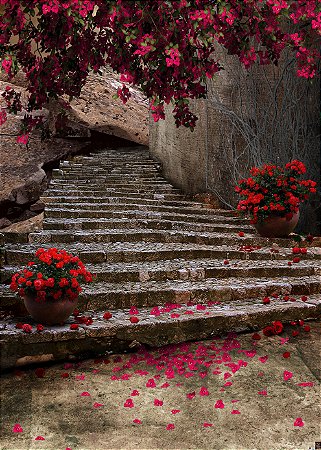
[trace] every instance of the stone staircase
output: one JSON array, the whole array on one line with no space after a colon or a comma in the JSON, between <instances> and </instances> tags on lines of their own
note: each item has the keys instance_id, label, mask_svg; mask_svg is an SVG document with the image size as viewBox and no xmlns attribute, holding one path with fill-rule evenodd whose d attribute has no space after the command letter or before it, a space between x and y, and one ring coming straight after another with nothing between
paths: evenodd
<instances>
[{"instance_id":1,"label":"stone staircase","mask_svg":"<svg viewBox=\"0 0 321 450\"><path fill-rule=\"evenodd\" d=\"M88 156L80 156L60 164L60 169L54 171L52 182L42 198L46 205L43 231L26 235L2 234L0 257L0 292L2 319L0 323L1 368L32 362L67 358L72 355L88 355L112 351L124 351L142 344L156 346L209 337L227 331L258 330L275 320L287 321L319 317L321 310L321 251L311 244L299 263L288 264L293 258L292 247L297 245L292 239L261 239L249 224L230 211L209 208L206 204L189 201L160 175L160 165L150 159L147 148L137 147L101 151ZM77 306L83 315L93 320L91 325L80 325L78 330L71 330L72 317L64 326L46 327L42 333L34 332L27 334L14 327L17 322L32 322L21 308L21 301L12 294L8 287L11 275L32 258L36 248L54 246L77 254L96 277L95 282L84 287ZM139 308L138 323L131 323L132 306ZM112 312L112 318L106 321L102 315L107 311ZM263 304L262 298L271 296L270 304ZM302 295L309 297L305 302L300 299ZM244 237L239 236L239 231L244 231Z\"/></svg>"}]
</instances>

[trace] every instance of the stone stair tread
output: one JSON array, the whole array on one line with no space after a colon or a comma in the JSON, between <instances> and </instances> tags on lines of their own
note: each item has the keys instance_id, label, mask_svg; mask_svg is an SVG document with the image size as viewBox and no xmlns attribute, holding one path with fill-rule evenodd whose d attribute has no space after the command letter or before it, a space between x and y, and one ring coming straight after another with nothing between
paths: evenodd
<instances>
[{"instance_id":1,"label":"stone stair tread","mask_svg":"<svg viewBox=\"0 0 321 450\"><path fill-rule=\"evenodd\" d=\"M218 215L214 222L212 217L210 222L200 222L190 221L190 217L182 216L183 217L176 216L176 220L167 218L162 215L161 222L158 216L153 216L153 214L148 214L147 217L133 217L132 210L129 215L119 217L105 218L96 218L96 219L84 217L85 218L76 218L68 219L57 217L46 217L42 223L55 226L62 224L66 224L66 229L73 228L69 225L75 224L75 230L78 224L89 224L93 223L99 225L103 228L104 224L122 224L123 222L136 224L143 223L147 224L151 223L172 224L170 223L179 224L183 224L196 226L211 226L231 228L232 229L237 227L237 231L244 230L242 231L249 230L253 232L253 227L243 222L238 222L237 219L231 218L225 218Z\"/></svg>"},{"instance_id":2,"label":"stone stair tread","mask_svg":"<svg viewBox=\"0 0 321 450\"><path fill-rule=\"evenodd\" d=\"M260 286L267 286L270 284L285 284L289 283L289 277L276 277L272 279L263 277L257 278L244 278L240 279L231 277L227 279L215 278L210 278L197 282L193 281L177 280L154 281L138 282L109 283L103 282L84 286L83 293L85 295L91 295L93 291L98 292L110 292L114 290L122 292L162 291L166 290L181 291L191 291L194 289L204 289L219 288L223 286L226 286L238 288L244 288L251 285ZM321 289L320 276L315 274L314 276L302 277L291 277L291 283L300 282L298 283L319 282Z\"/></svg>"},{"instance_id":3,"label":"stone stair tread","mask_svg":"<svg viewBox=\"0 0 321 450\"><path fill-rule=\"evenodd\" d=\"M46 211L58 210L65 211L84 211L87 209L93 212L98 210L100 211L112 209L118 210L120 209L126 211L126 210L145 211L149 213L158 212L177 212L178 214L184 212L184 215L190 216L191 215L196 218L205 215L210 217L214 216L229 216L237 218L236 211L231 211L219 209L204 208L181 206L151 205L136 203L117 203L103 202L99 204L99 208L97 210L97 204L88 202L78 203L71 202L73 203L64 203L56 207L56 205L51 203L46 206Z\"/></svg>"},{"instance_id":4,"label":"stone stair tread","mask_svg":"<svg viewBox=\"0 0 321 450\"><path fill-rule=\"evenodd\" d=\"M90 195L85 197L83 196L68 196L65 191L64 194L58 197L55 195L51 196L47 194L41 197L42 202L47 200L45 199L50 199L50 204L71 203L81 204L86 203L100 203L102 202L114 204L122 204L127 202L125 201L132 201L137 204L151 205L186 206L196 208L201 208L210 209L207 204L199 202L190 201L186 200L169 200L163 199L161 195L157 199L152 198L152 199L141 198L139 196L118 197L117 195L101 196L94 196Z\"/></svg>"},{"instance_id":5,"label":"stone stair tread","mask_svg":"<svg viewBox=\"0 0 321 450\"><path fill-rule=\"evenodd\" d=\"M272 269L277 271L285 268L288 272L287 276L295 276L296 271L308 270L313 274L321 273L321 261L305 260L291 268L288 265L286 260L259 260L255 261L251 260L229 260L229 264L224 264L224 260L215 260L208 258L202 259L179 259L144 262L134 262L106 263L92 264L90 263L86 264L86 269L95 274L109 273L114 274L137 274L143 277L158 272L168 273L168 278L171 279L172 271L177 271L182 278L181 279L193 277L198 280L198 271L217 269L228 274L238 271L246 271L254 269L262 270L267 269ZM12 274L20 270L20 266L4 266L2 270Z\"/></svg>"},{"instance_id":6,"label":"stone stair tread","mask_svg":"<svg viewBox=\"0 0 321 450\"><path fill-rule=\"evenodd\" d=\"M39 356L48 355L48 360L66 359L71 355L104 354L108 351L130 350L141 345L159 346L192 340L208 338L226 331L238 331L259 330L268 325L274 320L279 320L285 323L299 318L304 320L318 317L321 311L321 296L311 296L307 302L297 301L292 303L276 300L265 306L256 299L248 299L223 305L219 304L207 305L205 310L199 310L197 306L180 305L181 307L162 312L159 316L151 315L152 307L139 309L139 322L135 324L130 322L129 310L111 310L112 316L109 320L103 319L103 312L86 311L82 314L93 318L92 326L80 325L78 330L71 330L69 325L75 321L70 318L63 326L46 326L43 332L25 333L21 330L14 327L18 321L30 323L36 325L30 318L24 317L0 321L0 339L2 346L1 368L6 369L16 365L24 365L39 361Z\"/></svg>"},{"instance_id":7,"label":"stone stair tread","mask_svg":"<svg viewBox=\"0 0 321 450\"><path fill-rule=\"evenodd\" d=\"M159 242L120 242L98 243L63 243L56 248L63 248L67 251L72 253L87 252L124 252L139 253L143 252L150 253L166 252L170 251L174 252L187 251L201 251L210 253L219 250L220 253L224 253L226 258L234 258L233 254L237 254L240 259L256 259L258 255L267 257L267 259L274 260L283 259L292 260L293 256L291 249L286 247L280 248L278 253L271 252L270 246L260 248L262 249L247 252L240 249L240 245L244 241L240 241L237 245L231 246L224 244L219 246L193 243ZM40 246L33 244L7 244L6 249L10 252L33 252ZM320 247L309 247L308 252L303 259L312 259L317 260L321 259ZM53 243L43 243L42 248L49 248L53 246Z\"/></svg>"}]
</instances>

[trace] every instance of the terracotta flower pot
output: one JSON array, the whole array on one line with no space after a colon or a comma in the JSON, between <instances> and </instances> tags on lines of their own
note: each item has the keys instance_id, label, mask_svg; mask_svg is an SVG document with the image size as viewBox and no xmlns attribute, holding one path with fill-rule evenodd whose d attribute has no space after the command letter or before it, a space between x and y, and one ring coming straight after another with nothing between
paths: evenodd
<instances>
[{"instance_id":1,"label":"terracotta flower pot","mask_svg":"<svg viewBox=\"0 0 321 450\"><path fill-rule=\"evenodd\" d=\"M259 234L264 237L271 237L269 238L278 237L286 237L292 232L293 232L298 222L300 216L299 211L293 215L292 219L288 220L284 217L277 216L272 214L264 220L257 222L254 226Z\"/></svg>"},{"instance_id":2,"label":"terracotta flower pot","mask_svg":"<svg viewBox=\"0 0 321 450\"><path fill-rule=\"evenodd\" d=\"M24 303L27 310L33 319L38 322L42 324L50 325L61 324L68 318L75 308L77 304L77 299L72 301L68 299L69 300L52 300L44 302L39 302L35 300L35 297L31 296L24 296Z\"/></svg>"}]
</instances>

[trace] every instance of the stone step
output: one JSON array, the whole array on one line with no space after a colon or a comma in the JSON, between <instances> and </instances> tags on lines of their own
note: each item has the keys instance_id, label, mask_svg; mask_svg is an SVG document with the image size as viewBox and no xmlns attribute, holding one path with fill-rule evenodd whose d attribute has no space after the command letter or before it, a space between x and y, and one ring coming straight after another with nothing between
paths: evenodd
<instances>
[{"instance_id":1,"label":"stone step","mask_svg":"<svg viewBox=\"0 0 321 450\"><path fill-rule=\"evenodd\" d=\"M209 209L208 205L204 203L189 201L183 199L169 200L164 199L162 195L159 195L159 198L152 198L136 196L119 196L112 193L107 195L101 196L84 195L80 196L76 195L66 195L66 192L60 191L62 195L52 194L48 191L41 197L41 201L52 206L61 206L62 203L77 203L75 204L89 203L93 204L98 203L123 204L138 204L160 206L160 205L169 206L183 207L204 208ZM244 219L239 219L240 221L244 222Z\"/></svg>"},{"instance_id":2,"label":"stone step","mask_svg":"<svg viewBox=\"0 0 321 450\"><path fill-rule=\"evenodd\" d=\"M159 229L152 230L146 229L116 228L107 230L99 229L95 230L95 232L82 230L50 230L41 232L29 233L29 243L36 243L40 245L44 243L51 243L56 244L77 242L82 243L97 243L120 242L153 242L157 243L162 242L177 242L202 244L219 246L224 239L225 244L231 246L242 243L245 245L259 245L266 242L265 240L249 233L247 238L241 238L234 236L229 232L204 232L176 230L167 230Z\"/></svg>"},{"instance_id":3,"label":"stone step","mask_svg":"<svg viewBox=\"0 0 321 450\"><path fill-rule=\"evenodd\" d=\"M251 260L256 261L260 260L275 261L281 260L292 261L293 257L291 248L281 248L277 253L266 247L253 251L247 251L241 245L230 246L223 244L216 246L195 244L173 243L124 242L114 243L92 243L90 244L78 243L58 245L57 248L62 248L71 253L79 256L84 263L123 262L140 262L185 259L189 260L208 258L214 259ZM39 245L33 244L7 244L0 254L0 258L2 258L2 265L16 265L25 264L32 260L35 252L39 247ZM318 261L321 260L320 248L310 247L307 253L301 261L310 260ZM43 243L42 248L49 248L54 245L51 243Z\"/></svg>"},{"instance_id":4,"label":"stone step","mask_svg":"<svg viewBox=\"0 0 321 450\"><path fill-rule=\"evenodd\" d=\"M55 214L59 214L56 217L88 217L84 214L94 214L98 212L101 213L112 211L130 211L132 210L152 215L154 213L170 213L184 216L185 217L192 217L196 219L201 219L205 216L207 220L211 220L212 217L222 216L237 218L235 211L216 209L211 209L195 207L190 207L184 206L180 207L161 205L147 205L136 203L100 203L97 210L98 205L94 203L83 203L66 203L56 205L51 203L46 208L46 217L50 216L55 217ZM74 215L68 216L69 213ZM161 214L157 215L161 218Z\"/></svg>"},{"instance_id":5,"label":"stone step","mask_svg":"<svg viewBox=\"0 0 321 450\"><path fill-rule=\"evenodd\" d=\"M142 199L163 200L169 201L171 200L178 201L187 199L180 192L168 193L167 191L163 192L157 192L154 190L150 190L150 192L143 191L139 189L127 190L118 190L115 188L94 190L75 188L62 189L54 188L50 185L43 195L46 197L51 197L56 196L58 199L60 196L67 195L69 199L71 197L80 197L85 198L94 195L98 198L118 197L116 198L128 197L132 197L133 195L137 195L137 200L139 203Z\"/></svg>"},{"instance_id":6,"label":"stone step","mask_svg":"<svg viewBox=\"0 0 321 450\"><path fill-rule=\"evenodd\" d=\"M103 319L103 312L84 311L83 315L93 319L92 325L79 325L79 330L70 330L70 325L75 320L69 319L66 324L59 326L48 326L40 333L35 331L36 324L28 317L0 321L1 360L1 370L46 360L51 361L66 360L73 356L85 357L97 355L104 355L108 352L118 352L129 351L144 345L155 347L195 340L211 338L216 335L221 335L229 331L239 332L248 331L258 331L275 320L279 320L284 323L300 319L305 320L318 317L321 312L321 301L319 296L312 296L304 303L298 299L294 302L285 302L281 300L275 300L268 305L263 305L255 298L227 304L205 305L206 309L200 309L196 306L178 305L174 309L170 306L161 310L160 315L154 316L152 308L140 308L138 316L139 322L135 324L131 323L129 309L121 310L113 309L111 319L107 320ZM33 326L33 330L30 334L14 327L18 321L24 323L29 323Z\"/></svg>"},{"instance_id":7,"label":"stone step","mask_svg":"<svg viewBox=\"0 0 321 450\"><path fill-rule=\"evenodd\" d=\"M137 230L129 228L117 229L97 229L94 233L90 231L80 230L63 230L57 231L51 230L29 234L29 242L41 244L48 243L67 243L79 241L85 243L94 243L119 242L141 242L178 243L207 245L214 246L220 246L222 242L231 247L252 246L260 246L267 245L269 242L266 238L258 237L257 235L247 232L245 237L239 237L235 231L234 236L229 229L227 232L213 232L185 230L165 230L161 229L149 230ZM296 245L295 240L276 238L270 241L271 245L276 245L286 247L292 247Z\"/></svg>"},{"instance_id":8,"label":"stone step","mask_svg":"<svg viewBox=\"0 0 321 450\"><path fill-rule=\"evenodd\" d=\"M98 191L102 194L112 189L116 191L119 190L128 193L134 192L141 193L139 192L156 193L160 194L165 193L181 193L178 189L173 188L170 184L161 184L153 183L155 184L145 183L111 183L95 184L91 182L85 183L70 183L66 184L63 180L53 180L51 184L49 189L63 189L65 193L70 190L74 190L78 189L84 191Z\"/></svg>"},{"instance_id":9,"label":"stone step","mask_svg":"<svg viewBox=\"0 0 321 450\"><path fill-rule=\"evenodd\" d=\"M62 219L45 219L43 222L43 230L86 230L109 229L123 228L138 229L151 229L174 230L197 231L222 232L224 233L229 232L236 233L240 231L249 232L254 232L250 225L230 223L197 223L186 221L163 220L145 218L141 219L133 218L130 214L127 218L123 214L121 219L111 218L113 219L74 219L70 220Z\"/></svg>"},{"instance_id":10,"label":"stone step","mask_svg":"<svg viewBox=\"0 0 321 450\"><path fill-rule=\"evenodd\" d=\"M59 181L65 182L67 185L72 179L76 182L87 182L88 179L96 184L97 182L102 183L109 182L122 182L122 183L126 182L131 184L134 183L148 183L169 184L158 174L152 175L148 174L133 174L135 173L127 174L112 174L106 173L102 174L98 174L94 172L90 172L82 174L67 174L63 171L59 171L59 173L53 173L52 180L53 178L54 182Z\"/></svg>"},{"instance_id":11,"label":"stone step","mask_svg":"<svg viewBox=\"0 0 321 450\"><path fill-rule=\"evenodd\" d=\"M191 260L177 259L172 260L168 260L145 262L86 264L86 268L95 275L95 282L105 282L112 283L153 281L180 280L200 281L207 278L252 277L257 278L261 276L266 278L283 277L304 277L316 275L321 275L321 261L307 260L290 267L285 260L274 261L262 260L257 261L245 260L229 260L228 264L224 264L224 260L202 259ZM9 282L13 274L19 270L19 266L7 266L0 270L0 282Z\"/></svg>"},{"instance_id":12,"label":"stone step","mask_svg":"<svg viewBox=\"0 0 321 450\"><path fill-rule=\"evenodd\" d=\"M225 278L208 278L200 281L178 280L112 283L102 282L84 286L78 301L79 307L83 310L101 311L112 308L117 309L129 308L132 306L143 307L147 306L194 302L199 303L211 301L220 302L226 304L248 298L256 298L262 302L263 298L272 294L307 295L320 294L321 288L320 275L313 276L262 278L251 277L237 278L233 277ZM0 289L1 310L5 310L20 301L15 294L11 292L8 286L4 285Z\"/></svg>"}]
</instances>

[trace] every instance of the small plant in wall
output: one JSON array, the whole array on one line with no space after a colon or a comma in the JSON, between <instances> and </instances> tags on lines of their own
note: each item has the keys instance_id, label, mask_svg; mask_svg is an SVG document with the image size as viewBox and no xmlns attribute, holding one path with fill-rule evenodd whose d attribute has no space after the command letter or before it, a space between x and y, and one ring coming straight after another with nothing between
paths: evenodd
<instances>
[{"instance_id":1,"label":"small plant in wall","mask_svg":"<svg viewBox=\"0 0 321 450\"><path fill-rule=\"evenodd\" d=\"M283 237L288 235L294 230L299 218L299 207L301 203L308 199L309 195L316 192L316 182L311 180L301 180L300 177L307 172L304 164L297 160L293 160L283 167L266 163L262 168L253 167L248 178L240 180L234 191L240 195L241 199L238 204L237 208L240 214L250 217L251 222L262 236L273 237Z\"/></svg>"},{"instance_id":2,"label":"small plant in wall","mask_svg":"<svg viewBox=\"0 0 321 450\"><path fill-rule=\"evenodd\" d=\"M64 250L59 250L55 248L44 249L40 248L35 253L33 260L29 262L26 267L12 276L12 280L10 286L11 290L15 292L24 299L25 306L32 317L36 320L49 325L63 322L69 316L76 306L78 297L82 289L79 284L92 282L93 277L78 257L68 253Z\"/></svg>"}]
</instances>

